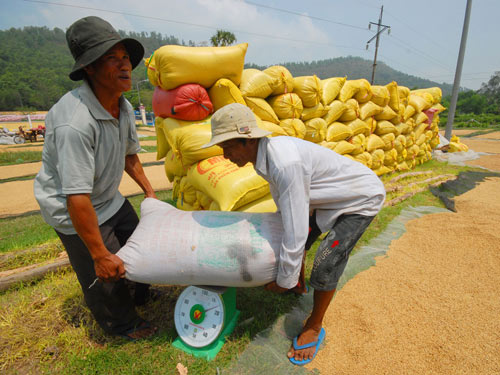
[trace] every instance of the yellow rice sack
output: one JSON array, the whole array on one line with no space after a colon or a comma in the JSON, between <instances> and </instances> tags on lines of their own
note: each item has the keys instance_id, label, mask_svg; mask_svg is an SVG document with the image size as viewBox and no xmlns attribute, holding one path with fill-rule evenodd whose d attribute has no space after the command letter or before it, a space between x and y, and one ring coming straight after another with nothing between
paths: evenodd
<instances>
[{"instance_id":1,"label":"yellow rice sack","mask_svg":"<svg viewBox=\"0 0 500 375\"><path fill-rule=\"evenodd\" d=\"M398 87L397 87L400 100L400 102L406 106L407 104L408 106L408 100L410 93L410 89L407 87L398 85Z\"/></svg>"},{"instance_id":2,"label":"yellow rice sack","mask_svg":"<svg viewBox=\"0 0 500 375\"><path fill-rule=\"evenodd\" d=\"M345 140L353 136L353 132L352 132L351 128L344 124L339 122L335 122L328 126L326 136L326 141L329 142L337 142L343 140Z\"/></svg>"},{"instance_id":3,"label":"yellow rice sack","mask_svg":"<svg viewBox=\"0 0 500 375\"><path fill-rule=\"evenodd\" d=\"M365 79L360 79L356 80L347 80L342 87L338 97L343 103L350 99L354 97L358 102L363 103L369 101L372 95L370 83Z\"/></svg>"},{"instance_id":4,"label":"yellow rice sack","mask_svg":"<svg viewBox=\"0 0 500 375\"><path fill-rule=\"evenodd\" d=\"M389 104L390 94L388 88L385 86L376 85L372 85L371 87L372 93L371 101L377 105L381 107L385 107Z\"/></svg>"},{"instance_id":5,"label":"yellow rice sack","mask_svg":"<svg viewBox=\"0 0 500 375\"><path fill-rule=\"evenodd\" d=\"M237 209L237 211L241 212L258 213L273 213L277 211L277 207L270 193L264 196Z\"/></svg>"},{"instance_id":6,"label":"yellow rice sack","mask_svg":"<svg viewBox=\"0 0 500 375\"><path fill-rule=\"evenodd\" d=\"M421 112L431 107L432 105L432 96L429 94L427 98L425 98L422 96L414 94L410 94L408 104L414 108L415 108L415 112Z\"/></svg>"},{"instance_id":7,"label":"yellow rice sack","mask_svg":"<svg viewBox=\"0 0 500 375\"><path fill-rule=\"evenodd\" d=\"M186 175L187 173L188 166L183 166L179 159L178 159L171 149L170 149L165 158L165 162L164 166L166 175L169 181L172 182L175 180L175 177L181 177Z\"/></svg>"},{"instance_id":8,"label":"yellow rice sack","mask_svg":"<svg viewBox=\"0 0 500 375\"><path fill-rule=\"evenodd\" d=\"M303 106L302 101L298 95L294 93L288 93L270 97L271 98L266 99L279 119L300 118L303 111Z\"/></svg>"},{"instance_id":9,"label":"yellow rice sack","mask_svg":"<svg viewBox=\"0 0 500 375\"><path fill-rule=\"evenodd\" d=\"M442 92L441 88L437 87L431 87L431 88L412 90L410 93L419 95L424 94L430 94L432 97L432 104L434 105L440 103L442 99Z\"/></svg>"},{"instance_id":10,"label":"yellow rice sack","mask_svg":"<svg viewBox=\"0 0 500 375\"><path fill-rule=\"evenodd\" d=\"M334 149L335 152L341 155L349 154L355 150L355 146L352 144L344 140L338 142Z\"/></svg>"},{"instance_id":11,"label":"yellow rice sack","mask_svg":"<svg viewBox=\"0 0 500 375\"><path fill-rule=\"evenodd\" d=\"M384 135L388 133L392 133L397 134L398 132L395 126L391 122L384 120L380 121L377 121L377 126L375 131L375 135L376 134L380 136Z\"/></svg>"},{"instance_id":12,"label":"yellow rice sack","mask_svg":"<svg viewBox=\"0 0 500 375\"><path fill-rule=\"evenodd\" d=\"M177 208L181 210L188 211L195 211L193 206L196 201L196 190L194 186L190 184L187 178L183 177L180 181L179 186L179 195L177 199Z\"/></svg>"},{"instance_id":13,"label":"yellow rice sack","mask_svg":"<svg viewBox=\"0 0 500 375\"><path fill-rule=\"evenodd\" d=\"M329 105L332 101L336 99L339 94L342 87L346 81L346 77L334 77L323 80L322 79L323 95L322 93L321 101L324 106Z\"/></svg>"},{"instance_id":14,"label":"yellow rice sack","mask_svg":"<svg viewBox=\"0 0 500 375\"><path fill-rule=\"evenodd\" d=\"M423 134L424 134L427 129L428 125L429 124L424 123L420 123L422 124L417 125L414 130L415 138L417 139Z\"/></svg>"},{"instance_id":15,"label":"yellow rice sack","mask_svg":"<svg viewBox=\"0 0 500 375\"><path fill-rule=\"evenodd\" d=\"M395 125L398 134L405 134L405 135L409 133L412 129L411 130L411 126L406 123L400 123L396 125Z\"/></svg>"},{"instance_id":16,"label":"yellow rice sack","mask_svg":"<svg viewBox=\"0 0 500 375\"><path fill-rule=\"evenodd\" d=\"M179 194L180 186L180 182L183 176L175 176L172 182L172 199L176 200L178 198Z\"/></svg>"},{"instance_id":17,"label":"yellow rice sack","mask_svg":"<svg viewBox=\"0 0 500 375\"><path fill-rule=\"evenodd\" d=\"M215 111L229 104L238 103L246 105L245 101L239 89L230 79L222 78L215 82L215 84L208 90L208 94L213 105Z\"/></svg>"},{"instance_id":18,"label":"yellow rice sack","mask_svg":"<svg viewBox=\"0 0 500 375\"><path fill-rule=\"evenodd\" d=\"M304 137L305 140L315 143L319 143L325 140L326 135L327 127L326 121L321 118L314 118L304 122L306 129L306 133Z\"/></svg>"},{"instance_id":19,"label":"yellow rice sack","mask_svg":"<svg viewBox=\"0 0 500 375\"><path fill-rule=\"evenodd\" d=\"M386 106L382 108L382 111L374 116L374 117L377 121L384 120L389 120L393 119L397 117L397 114L390 106L386 105Z\"/></svg>"},{"instance_id":20,"label":"yellow rice sack","mask_svg":"<svg viewBox=\"0 0 500 375\"><path fill-rule=\"evenodd\" d=\"M383 151L387 151L394 148L394 144L395 138L396 138L394 133L386 133L388 134L381 135L380 138L384 143L383 149L385 150Z\"/></svg>"},{"instance_id":21,"label":"yellow rice sack","mask_svg":"<svg viewBox=\"0 0 500 375\"><path fill-rule=\"evenodd\" d=\"M354 156L355 156L365 152L366 148L367 140L364 134L360 134L353 136L348 142L352 144L356 147L349 153Z\"/></svg>"},{"instance_id":22,"label":"yellow rice sack","mask_svg":"<svg viewBox=\"0 0 500 375\"><path fill-rule=\"evenodd\" d=\"M370 117L377 115L383 111L383 108L372 101L368 101L368 102L361 104L359 107L360 112L359 117L362 121Z\"/></svg>"},{"instance_id":23,"label":"yellow rice sack","mask_svg":"<svg viewBox=\"0 0 500 375\"><path fill-rule=\"evenodd\" d=\"M368 137L367 142L367 150L368 152L372 152L377 149L381 149L385 147L385 143L380 137L375 134L372 134Z\"/></svg>"},{"instance_id":24,"label":"yellow rice sack","mask_svg":"<svg viewBox=\"0 0 500 375\"><path fill-rule=\"evenodd\" d=\"M394 149L392 149L385 152L384 162L383 162L385 166L391 167L396 165L397 163L397 157L398 155L396 150Z\"/></svg>"},{"instance_id":25,"label":"yellow rice sack","mask_svg":"<svg viewBox=\"0 0 500 375\"><path fill-rule=\"evenodd\" d=\"M276 114L270 105L264 99L260 98L248 97L244 97L247 106L262 120L271 122L279 125L279 120Z\"/></svg>"},{"instance_id":26,"label":"yellow rice sack","mask_svg":"<svg viewBox=\"0 0 500 375\"><path fill-rule=\"evenodd\" d=\"M420 146L426 142L426 138L425 133L423 133L416 139L415 144L419 146Z\"/></svg>"},{"instance_id":27,"label":"yellow rice sack","mask_svg":"<svg viewBox=\"0 0 500 375\"><path fill-rule=\"evenodd\" d=\"M163 128L163 118L159 117L155 117L155 131L157 138L157 151L156 160L159 160L165 157L170 149L170 146L167 141Z\"/></svg>"},{"instance_id":28,"label":"yellow rice sack","mask_svg":"<svg viewBox=\"0 0 500 375\"><path fill-rule=\"evenodd\" d=\"M383 164L383 161L385 157L385 153L384 150L380 149L377 149L373 151L369 154L372 156L372 169L376 169L380 168Z\"/></svg>"},{"instance_id":29,"label":"yellow rice sack","mask_svg":"<svg viewBox=\"0 0 500 375\"><path fill-rule=\"evenodd\" d=\"M413 116L416 112L416 111L415 107L411 106L412 105L407 105L405 108L405 113L404 111L403 119L405 122Z\"/></svg>"},{"instance_id":30,"label":"yellow rice sack","mask_svg":"<svg viewBox=\"0 0 500 375\"><path fill-rule=\"evenodd\" d=\"M373 158L371 154L367 152L363 152L363 153L354 156L354 158L355 160L361 163L369 168L373 168L372 167Z\"/></svg>"},{"instance_id":31,"label":"yellow rice sack","mask_svg":"<svg viewBox=\"0 0 500 375\"><path fill-rule=\"evenodd\" d=\"M322 97L322 89L321 80L315 75L311 76L303 76L294 78L294 91L301 99L304 107L313 107L317 105L320 101Z\"/></svg>"},{"instance_id":32,"label":"yellow rice sack","mask_svg":"<svg viewBox=\"0 0 500 375\"><path fill-rule=\"evenodd\" d=\"M400 163L401 163L407 159L407 150L408 149L404 148L401 153L398 152L397 162Z\"/></svg>"},{"instance_id":33,"label":"yellow rice sack","mask_svg":"<svg viewBox=\"0 0 500 375\"><path fill-rule=\"evenodd\" d=\"M377 169L372 169L374 173L378 176L379 176L390 173L393 171L391 169L384 165L383 165Z\"/></svg>"},{"instance_id":34,"label":"yellow rice sack","mask_svg":"<svg viewBox=\"0 0 500 375\"><path fill-rule=\"evenodd\" d=\"M406 137L403 135L398 135L394 141L394 148L396 149L398 153L402 153L405 148L406 150Z\"/></svg>"},{"instance_id":35,"label":"yellow rice sack","mask_svg":"<svg viewBox=\"0 0 500 375\"><path fill-rule=\"evenodd\" d=\"M431 149L435 149L440 143L440 141L438 137L435 137L431 139L430 143Z\"/></svg>"},{"instance_id":36,"label":"yellow rice sack","mask_svg":"<svg viewBox=\"0 0 500 375\"><path fill-rule=\"evenodd\" d=\"M150 58L145 61L148 77L153 86L159 86L165 90L170 90L187 83L197 83L205 88L209 88L218 80L222 78L228 78L237 85L240 84L243 68L245 56L248 46L247 42L233 46L225 47L189 47L174 45L166 45L157 49Z\"/></svg>"},{"instance_id":37,"label":"yellow rice sack","mask_svg":"<svg viewBox=\"0 0 500 375\"><path fill-rule=\"evenodd\" d=\"M462 143L458 142L450 142L449 147L449 152L467 152L468 150L468 146Z\"/></svg>"},{"instance_id":38,"label":"yellow rice sack","mask_svg":"<svg viewBox=\"0 0 500 375\"><path fill-rule=\"evenodd\" d=\"M400 172L407 171L410 169L410 168L406 162L407 161L402 161L402 162L397 164L396 166L396 170Z\"/></svg>"},{"instance_id":39,"label":"yellow rice sack","mask_svg":"<svg viewBox=\"0 0 500 375\"><path fill-rule=\"evenodd\" d=\"M424 112L421 112L414 114L412 118L415 120L415 124L418 125L419 125L425 122L426 124L428 121L428 117Z\"/></svg>"},{"instance_id":40,"label":"yellow rice sack","mask_svg":"<svg viewBox=\"0 0 500 375\"><path fill-rule=\"evenodd\" d=\"M279 125L284 129L288 136L291 136L296 137L302 139L305 137L306 133L306 127L304 123L299 119L283 119L285 120L281 120Z\"/></svg>"},{"instance_id":41,"label":"yellow rice sack","mask_svg":"<svg viewBox=\"0 0 500 375\"><path fill-rule=\"evenodd\" d=\"M339 121L345 122L352 121L357 118L358 118L360 113L359 104L355 99L348 99L345 103L347 107L347 108L340 117Z\"/></svg>"},{"instance_id":42,"label":"yellow rice sack","mask_svg":"<svg viewBox=\"0 0 500 375\"><path fill-rule=\"evenodd\" d=\"M389 101L388 105L396 112L399 113L400 109L400 99L398 91L398 87L397 82L393 81L385 86L388 89L389 93Z\"/></svg>"},{"instance_id":43,"label":"yellow rice sack","mask_svg":"<svg viewBox=\"0 0 500 375\"><path fill-rule=\"evenodd\" d=\"M398 114L396 114L396 116L388 120L389 121L395 125L396 126L400 124L402 121L403 123L403 117Z\"/></svg>"},{"instance_id":44,"label":"yellow rice sack","mask_svg":"<svg viewBox=\"0 0 500 375\"><path fill-rule=\"evenodd\" d=\"M204 120L197 122L192 122L179 120L172 118L166 118L163 122L163 127L167 140L171 147L173 152L185 168L199 161L209 157L223 154L223 150L218 146L214 146L204 149L200 147L209 142L211 138L211 129L210 116Z\"/></svg>"},{"instance_id":45,"label":"yellow rice sack","mask_svg":"<svg viewBox=\"0 0 500 375\"><path fill-rule=\"evenodd\" d=\"M277 66L272 66L264 70L264 74L265 73L274 78L274 84L273 89L271 95L277 95L289 93L293 92L293 87L294 83L293 81L293 77L287 68L281 66L275 65Z\"/></svg>"},{"instance_id":46,"label":"yellow rice sack","mask_svg":"<svg viewBox=\"0 0 500 375\"><path fill-rule=\"evenodd\" d=\"M244 69L241 78L241 82L239 88L243 96L255 97L264 98L268 97L272 92L275 85L275 78L257 69L250 68L248 69Z\"/></svg>"},{"instance_id":47,"label":"yellow rice sack","mask_svg":"<svg viewBox=\"0 0 500 375\"><path fill-rule=\"evenodd\" d=\"M220 210L225 211L235 210L257 199L269 194L269 185L263 178L257 175L253 167L250 163L245 166L240 168L235 164L221 156L217 156L201 161L189 168L187 176L188 181L197 189L204 193L217 203Z\"/></svg>"},{"instance_id":48,"label":"yellow rice sack","mask_svg":"<svg viewBox=\"0 0 500 375\"><path fill-rule=\"evenodd\" d=\"M439 118L438 114L447 109L442 105L439 102L431 107L431 109L435 110L435 112L434 121L437 118Z\"/></svg>"},{"instance_id":49,"label":"yellow rice sack","mask_svg":"<svg viewBox=\"0 0 500 375\"><path fill-rule=\"evenodd\" d=\"M192 204L193 210L207 210L209 209L212 202L211 198L202 192L198 190L196 190L196 199L194 203Z\"/></svg>"},{"instance_id":50,"label":"yellow rice sack","mask_svg":"<svg viewBox=\"0 0 500 375\"><path fill-rule=\"evenodd\" d=\"M352 121L345 124L352 130L353 137L354 136L361 134L366 135L364 136L369 136L371 132L371 128L369 124L365 121L358 119L356 119Z\"/></svg>"},{"instance_id":51,"label":"yellow rice sack","mask_svg":"<svg viewBox=\"0 0 500 375\"><path fill-rule=\"evenodd\" d=\"M328 148L333 151L337 145L339 143L337 142L330 142L324 141L320 143L320 145L326 148Z\"/></svg>"},{"instance_id":52,"label":"yellow rice sack","mask_svg":"<svg viewBox=\"0 0 500 375\"><path fill-rule=\"evenodd\" d=\"M276 124L266 121L264 121L260 119L256 116L257 122L259 127L265 130L272 132L271 137L278 136L284 136L288 135L284 129L280 126Z\"/></svg>"},{"instance_id":53,"label":"yellow rice sack","mask_svg":"<svg viewBox=\"0 0 500 375\"><path fill-rule=\"evenodd\" d=\"M370 117L365 120L364 121L370 129L370 133L365 135L367 135L367 136L372 133L376 130L377 122L374 118Z\"/></svg>"},{"instance_id":54,"label":"yellow rice sack","mask_svg":"<svg viewBox=\"0 0 500 375\"><path fill-rule=\"evenodd\" d=\"M302 111L301 118L302 121L306 121L315 118L320 118L324 116L328 113L329 109L329 107L322 106L324 105L320 103L319 104L313 107L307 107Z\"/></svg>"},{"instance_id":55,"label":"yellow rice sack","mask_svg":"<svg viewBox=\"0 0 500 375\"><path fill-rule=\"evenodd\" d=\"M340 118L345 110L348 108L346 104L338 100L333 100L327 108L328 108L328 112L324 115L323 119L326 121L327 125L329 125Z\"/></svg>"}]
</instances>

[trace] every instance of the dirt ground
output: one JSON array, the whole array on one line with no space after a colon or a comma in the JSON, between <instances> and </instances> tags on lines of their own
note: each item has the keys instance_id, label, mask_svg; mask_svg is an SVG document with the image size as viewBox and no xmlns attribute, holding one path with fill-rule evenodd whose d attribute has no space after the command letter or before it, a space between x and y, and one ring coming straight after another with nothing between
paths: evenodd
<instances>
[{"instance_id":1,"label":"dirt ground","mask_svg":"<svg viewBox=\"0 0 500 375\"><path fill-rule=\"evenodd\" d=\"M428 215L406 223L407 232L400 238L392 242L386 256L378 258L375 266L359 274L345 285L336 295L325 317L326 342L313 362L305 367L317 369L323 374L500 374L500 239L498 224L500 220L500 178L488 178L475 188L455 198L457 213L443 213ZM500 141L494 141L462 138L461 140L475 151L496 153L467 163L500 171ZM499 139L500 133L490 133L489 139Z\"/></svg>"},{"instance_id":2,"label":"dirt ground","mask_svg":"<svg viewBox=\"0 0 500 375\"><path fill-rule=\"evenodd\" d=\"M0 206L0 218L8 216L18 215L40 209L33 195L33 180L25 180L0 183L0 200L2 203ZM0 167L0 178L4 179L32 175L38 173L42 163L28 163L26 164ZM173 187L166 177L163 165L148 166L144 168L146 174L152 185L155 190L166 190ZM122 194L126 196L142 193L138 186L128 175L124 174L119 189ZM142 163L152 162L156 161L156 153L143 153L138 155Z\"/></svg>"}]
</instances>

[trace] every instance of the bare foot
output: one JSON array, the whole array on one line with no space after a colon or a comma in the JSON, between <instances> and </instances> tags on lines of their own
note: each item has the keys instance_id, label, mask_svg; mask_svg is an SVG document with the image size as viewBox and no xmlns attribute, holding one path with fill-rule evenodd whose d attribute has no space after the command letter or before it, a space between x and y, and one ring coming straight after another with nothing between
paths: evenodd
<instances>
[{"instance_id":1,"label":"bare foot","mask_svg":"<svg viewBox=\"0 0 500 375\"><path fill-rule=\"evenodd\" d=\"M321 331L321 327L313 328L304 327L302 333L298 336L297 341L297 345L300 346L311 343L312 342L316 342ZM317 347L313 346L305 349L294 349L293 344L289 351L287 355L290 358L294 357L298 361L312 359Z\"/></svg>"}]
</instances>

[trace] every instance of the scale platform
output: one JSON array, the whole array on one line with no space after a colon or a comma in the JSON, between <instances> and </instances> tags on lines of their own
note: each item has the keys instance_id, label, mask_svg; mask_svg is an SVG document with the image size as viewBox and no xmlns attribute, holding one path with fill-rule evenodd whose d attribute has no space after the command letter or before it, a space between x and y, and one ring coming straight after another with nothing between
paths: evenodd
<instances>
[{"instance_id":1,"label":"scale platform","mask_svg":"<svg viewBox=\"0 0 500 375\"><path fill-rule=\"evenodd\" d=\"M240 312L236 308L236 288L232 287L228 288L224 293L219 293L206 289L194 286L188 286L181 294L176 303L174 315L175 326L179 336L173 341L173 346L194 356L208 360L213 360L221 349L225 341L225 337L233 332Z\"/></svg>"}]
</instances>

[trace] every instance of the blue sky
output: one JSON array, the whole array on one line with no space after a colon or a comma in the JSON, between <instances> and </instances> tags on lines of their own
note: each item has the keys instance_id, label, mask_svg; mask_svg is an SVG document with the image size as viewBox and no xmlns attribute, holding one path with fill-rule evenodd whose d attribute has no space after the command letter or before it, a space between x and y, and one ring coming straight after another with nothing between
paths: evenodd
<instances>
[{"instance_id":1,"label":"blue sky","mask_svg":"<svg viewBox=\"0 0 500 375\"><path fill-rule=\"evenodd\" d=\"M400 71L439 82L453 83L467 0L310 0L306 1L286 0L180 0L50 0L46 1L0 0L0 29L4 30L12 27L37 26L58 27L64 30L77 19L89 15L97 15L111 22L115 28L130 31L154 31L199 43L208 41L218 28L231 31L236 35L238 42L249 42L249 47L245 62L266 65L288 62L312 61L351 55L373 60L375 45L375 40L365 49L367 41L373 37L375 31L367 28L369 22L378 22L380 7L384 6L383 24L391 26L391 34L384 33L380 41L378 60ZM496 71L500 71L500 0L473 0L461 85L476 90Z\"/></svg>"}]
</instances>

